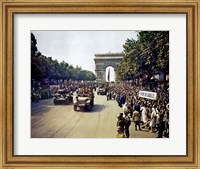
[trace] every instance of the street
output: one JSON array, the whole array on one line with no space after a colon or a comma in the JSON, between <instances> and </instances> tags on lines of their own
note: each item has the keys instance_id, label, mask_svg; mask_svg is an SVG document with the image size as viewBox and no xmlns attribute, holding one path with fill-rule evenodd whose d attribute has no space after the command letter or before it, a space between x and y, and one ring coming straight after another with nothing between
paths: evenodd
<instances>
[{"instance_id":1,"label":"street","mask_svg":"<svg viewBox=\"0 0 200 169\"><path fill-rule=\"evenodd\" d=\"M74 111L73 104L67 105L53 105L53 99L42 100L37 103L31 103L31 138L116 138L117 134L117 129L116 125L117 121L117 117L121 111L123 113L123 109L118 106L116 101L114 100L107 101L106 96L102 95L97 95L95 91L94 105L92 111L88 112L84 111ZM130 128L130 138L154 138L158 135L155 133L151 133L147 130L135 131L134 123L132 121Z\"/></svg>"}]
</instances>

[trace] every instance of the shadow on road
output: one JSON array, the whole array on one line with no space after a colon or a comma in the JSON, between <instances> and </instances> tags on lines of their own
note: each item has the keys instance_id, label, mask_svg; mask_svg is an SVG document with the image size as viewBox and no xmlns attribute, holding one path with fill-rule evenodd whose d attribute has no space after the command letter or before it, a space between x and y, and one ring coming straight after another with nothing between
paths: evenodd
<instances>
[{"instance_id":1,"label":"shadow on road","mask_svg":"<svg viewBox=\"0 0 200 169\"><path fill-rule=\"evenodd\" d=\"M31 108L31 115L38 116L43 115L41 114L48 113L50 111L51 107L46 106L42 106L39 108L34 108L34 111L32 107Z\"/></svg>"},{"instance_id":2,"label":"shadow on road","mask_svg":"<svg viewBox=\"0 0 200 169\"><path fill-rule=\"evenodd\" d=\"M55 105L52 100L53 99L49 99L47 100L42 100L37 103L33 103L32 101L31 106L31 115L38 116L43 115L41 114L47 113L51 110L55 110L55 111L60 108L62 108L66 106L71 106L74 104L61 104Z\"/></svg>"},{"instance_id":3,"label":"shadow on road","mask_svg":"<svg viewBox=\"0 0 200 169\"><path fill-rule=\"evenodd\" d=\"M104 105L96 104L92 107L92 110L90 111L82 111L85 113L99 113L104 110L107 106L108 105Z\"/></svg>"}]
</instances>

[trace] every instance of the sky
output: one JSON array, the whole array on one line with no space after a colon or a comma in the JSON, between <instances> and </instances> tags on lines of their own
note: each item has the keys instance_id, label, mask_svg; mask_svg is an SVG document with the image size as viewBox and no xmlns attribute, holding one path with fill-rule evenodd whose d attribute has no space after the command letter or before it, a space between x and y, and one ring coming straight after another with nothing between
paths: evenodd
<instances>
[{"instance_id":1,"label":"sky","mask_svg":"<svg viewBox=\"0 0 200 169\"><path fill-rule=\"evenodd\" d=\"M102 54L110 52L113 53L119 53L123 51L123 45L128 37L129 38L137 39L137 33L134 31L30 31L34 34L37 41L37 47L40 52L44 55L48 57L52 57L52 59L56 59L60 62L64 60L66 62L75 67L77 65L82 67L82 69L89 70L95 73L95 65L94 60L95 54ZM113 72L111 72L111 79L113 79Z\"/></svg>"}]
</instances>

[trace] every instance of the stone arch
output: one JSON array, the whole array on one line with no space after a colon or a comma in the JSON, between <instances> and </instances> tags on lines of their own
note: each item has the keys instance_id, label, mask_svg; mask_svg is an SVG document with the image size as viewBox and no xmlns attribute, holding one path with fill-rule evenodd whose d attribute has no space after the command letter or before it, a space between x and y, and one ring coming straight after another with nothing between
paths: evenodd
<instances>
[{"instance_id":1,"label":"stone arch","mask_svg":"<svg viewBox=\"0 0 200 169\"><path fill-rule=\"evenodd\" d=\"M106 53L104 54L95 54L95 60L94 58L95 64L95 70L97 78L97 82L105 82L106 80L106 69L108 66L112 66L114 68L114 72L117 66L117 64L118 64L122 61L123 55L123 53Z\"/></svg>"},{"instance_id":2,"label":"stone arch","mask_svg":"<svg viewBox=\"0 0 200 169\"><path fill-rule=\"evenodd\" d=\"M110 66L114 68L115 70L116 66L115 63L111 63L105 62L103 69L104 68L105 69Z\"/></svg>"}]
</instances>

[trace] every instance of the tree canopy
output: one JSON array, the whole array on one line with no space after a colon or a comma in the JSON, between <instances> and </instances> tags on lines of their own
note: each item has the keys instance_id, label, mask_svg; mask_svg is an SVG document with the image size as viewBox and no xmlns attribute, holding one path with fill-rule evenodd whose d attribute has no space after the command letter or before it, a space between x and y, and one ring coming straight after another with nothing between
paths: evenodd
<instances>
[{"instance_id":1,"label":"tree canopy","mask_svg":"<svg viewBox=\"0 0 200 169\"><path fill-rule=\"evenodd\" d=\"M124 51L123 49L124 56L121 63L117 66L116 72L116 76L118 80L128 80L140 78L146 75L148 81L150 80L151 76L157 73L162 73L166 76L169 72L169 32L167 31L140 31L142 32L138 32L137 39L138 40L131 39L127 39L124 45L123 44Z\"/></svg>"},{"instance_id":2,"label":"tree canopy","mask_svg":"<svg viewBox=\"0 0 200 169\"><path fill-rule=\"evenodd\" d=\"M34 34L31 33L31 75L32 79L36 80L40 80L43 78L53 79L57 80L61 79L70 80L95 80L96 78L93 72L87 70L83 70L82 68L78 66L74 67L73 66L68 64L67 62L63 61L59 63L56 59L54 60L53 61L52 57L47 57L43 55L38 51L37 46L37 41L34 35Z\"/></svg>"}]
</instances>

